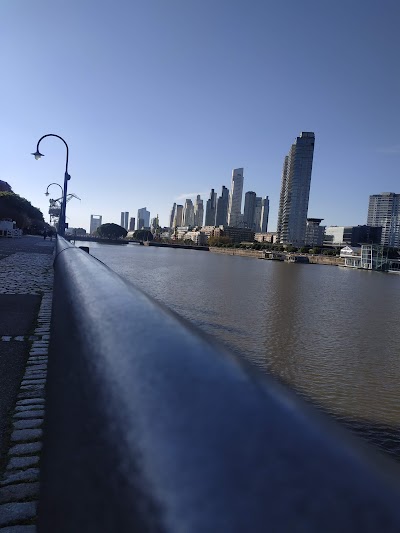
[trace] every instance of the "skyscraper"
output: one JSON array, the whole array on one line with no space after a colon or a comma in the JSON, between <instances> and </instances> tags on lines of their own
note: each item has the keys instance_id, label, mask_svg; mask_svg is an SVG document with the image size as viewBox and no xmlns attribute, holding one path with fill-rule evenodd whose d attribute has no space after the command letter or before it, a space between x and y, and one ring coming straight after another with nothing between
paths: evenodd
<instances>
[{"instance_id":1,"label":"skyscraper","mask_svg":"<svg viewBox=\"0 0 400 533\"><path fill-rule=\"evenodd\" d=\"M206 204L205 225L207 226L214 226L216 221L216 201L217 195L214 191L214 189L211 189L209 201L208 199Z\"/></svg>"},{"instance_id":2,"label":"skyscraper","mask_svg":"<svg viewBox=\"0 0 400 533\"><path fill-rule=\"evenodd\" d=\"M256 211L255 213L256 207L256 193L252 191L245 192L244 214L243 219L244 227L250 229L254 229L256 216L255 218ZM261 215L261 210L259 215Z\"/></svg>"},{"instance_id":3,"label":"skyscraper","mask_svg":"<svg viewBox=\"0 0 400 533\"><path fill-rule=\"evenodd\" d=\"M237 168L232 171L232 180L230 194L229 198L228 215L228 225L234 227L238 226L240 220L242 199L243 187L243 168Z\"/></svg>"},{"instance_id":4,"label":"skyscraper","mask_svg":"<svg viewBox=\"0 0 400 533\"><path fill-rule=\"evenodd\" d=\"M194 226L195 226L203 227L204 213L203 201L200 196L200 195L197 195L197 196L194 208Z\"/></svg>"},{"instance_id":5,"label":"skyscraper","mask_svg":"<svg viewBox=\"0 0 400 533\"><path fill-rule=\"evenodd\" d=\"M174 219L173 224L173 228L182 226L183 212L183 205L178 204L176 207Z\"/></svg>"},{"instance_id":6,"label":"skyscraper","mask_svg":"<svg viewBox=\"0 0 400 533\"><path fill-rule=\"evenodd\" d=\"M174 203L172 209L171 209L169 225L170 228L173 228L175 215L176 213L176 203Z\"/></svg>"},{"instance_id":7,"label":"skyscraper","mask_svg":"<svg viewBox=\"0 0 400 533\"><path fill-rule=\"evenodd\" d=\"M224 186L222 186L222 191L220 196L217 201L216 216L216 220L215 225L218 226L222 225L225 226L227 225L228 214L229 194L229 190Z\"/></svg>"},{"instance_id":8,"label":"skyscraper","mask_svg":"<svg viewBox=\"0 0 400 533\"><path fill-rule=\"evenodd\" d=\"M262 197L256 197L255 201L254 218L253 228L255 232L261 232L261 225L262 205Z\"/></svg>"},{"instance_id":9,"label":"skyscraper","mask_svg":"<svg viewBox=\"0 0 400 533\"><path fill-rule=\"evenodd\" d=\"M378 226L382 227L381 244L385 246L396 247L400 247L400 194L388 192L384 192L380 194L371 195L369 198L369 203L367 223L368 226Z\"/></svg>"},{"instance_id":10,"label":"skyscraper","mask_svg":"<svg viewBox=\"0 0 400 533\"><path fill-rule=\"evenodd\" d=\"M92 234L96 232L97 228L101 225L102 225L102 216L100 215L91 215L90 220L90 234Z\"/></svg>"},{"instance_id":11,"label":"skyscraper","mask_svg":"<svg viewBox=\"0 0 400 533\"><path fill-rule=\"evenodd\" d=\"M131 217L130 220L129 227L129 231L134 231L135 229L135 217Z\"/></svg>"},{"instance_id":12,"label":"skyscraper","mask_svg":"<svg viewBox=\"0 0 400 533\"><path fill-rule=\"evenodd\" d=\"M129 214L129 212L121 212L121 221L120 225L127 230L128 230Z\"/></svg>"},{"instance_id":13,"label":"skyscraper","mask_svg":"<svg viewBox=\"0 0 400 533\"><path fill-rule=\"evenodd\" d=\"M149 229L150 227L150 212L146 210L148 209L145 206L144 208L140 208L138 211L137 218L137 229L139 230L144 228Z\"/></svg>"},{"instance_id":14,"label":"skyscraper","mask_svg":"<svg viewBox=\"0 0 400 533\"><path fill-rule=\"evenodd\" d=\"M283 167L277 229L277 242L284 244L291 244L296 246L300 246L304 245L305 239L306 225L314 150L315 136L313 132L302 132L291 147L289 153L285 158Z\"/></svg>"},{"instance_id":15,"label":"skyscraper","mask_svg":"<svg viewBox=\"0 0 400 533\"><path fill-rule=\"evenodd\" d=\"M191 199L186 199L184 208L183 213L183 226L194 226L194 208L193 203Z\"/></svg>"},{"instance_id":16,"label":"skyscraper","mask_svg":"<svg viewBox=\"0 0 400 533\"><path fill-rule=\"evenodd\" d=\"M269 215L269 198L267 195L266 197L262 199L261 206L260 230L260 232L265 233L267 232Z\"/></svg>"}]
</instances>

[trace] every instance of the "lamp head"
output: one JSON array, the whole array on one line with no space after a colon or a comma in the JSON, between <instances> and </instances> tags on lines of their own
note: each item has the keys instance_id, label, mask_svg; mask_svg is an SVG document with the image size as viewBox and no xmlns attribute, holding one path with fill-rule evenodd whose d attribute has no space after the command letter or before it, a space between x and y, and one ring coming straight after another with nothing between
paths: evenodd
<instances>
[{"instance_id":1,"label":"lamp head","mask_svg":"<svg viewBox=\"0 0 400 533\"><path fill-rule=\"evenodd\" d=\"M46 196L49 196L50 193L47 191L45 193Z\"/></svg>"},{"instance_id":2,"label":"lamp head","mask_svg":"<svg viewBox=\"0 0 400 533\"><path fill-rule=\"evenodd\" d=\"M34 153L31 154L35 157L36 160L39 160L42 156L43 158L44 154L41 154L38 150Z\"/></svg>"}]
</instances>

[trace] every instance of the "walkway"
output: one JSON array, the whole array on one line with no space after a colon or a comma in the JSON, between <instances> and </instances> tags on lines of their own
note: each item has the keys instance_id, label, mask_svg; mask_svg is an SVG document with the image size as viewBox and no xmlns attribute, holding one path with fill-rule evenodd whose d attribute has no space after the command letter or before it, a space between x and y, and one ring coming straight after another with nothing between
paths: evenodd
<instances>
[{"instance_id":1,"label":"walkway","mask_svg":"<svg viewBox=\"0 0 400 533\"><path fill-rule=\"evenodd\" d=\"M27 236L20 239L0 239L0 508L0 533L32 533L36 531L36 509L39 492L39 467L43 418L44 414L44 388L47 364L47 351L49 339L53 275L52 266L54 242L45 241L40 237Z\"/></svg>"}]
</instances>

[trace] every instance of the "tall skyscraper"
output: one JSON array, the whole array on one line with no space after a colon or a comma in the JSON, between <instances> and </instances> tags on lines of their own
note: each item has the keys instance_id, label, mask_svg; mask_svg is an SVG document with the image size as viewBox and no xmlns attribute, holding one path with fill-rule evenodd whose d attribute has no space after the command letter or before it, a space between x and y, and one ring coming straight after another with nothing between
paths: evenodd
<instances>
[{"instance_id":1,"label":"tall skyscraper","mask_svg":"<svg viewBox=\"0 0 400 533\"><path fill-rule=\"evenodd\" d=\"M283 167L277 229L277 242L284 244L291 244L295 246L303 246L305 242L306 225L309 197L315 139L314 132L302 132L291 147L289 154L285 158Z\"/></svg>"},{"instance_id":2,"label":"tall skyscraper","mask_svg":"<svg viewBox=\"0 0 400 533\"><path fill-rule=\"evenodd\" d=\"M131 217L130 220L129 227L129 231L134 231L135 229L135 217Z\"/></svg>"},{"instance_id":3,"label":"tall skyscraper","mask_svg":"<svg viewBox=\"0 0 400 533\"><path fill-rule=\"evenodd\" d=\"M183 226L194 226L194 208L193 203L191 199L186 199L183 212Z\"/></svg>"},{"instance_id":4,"label":"tall skyscraper","mask_svg":"<svg viewBox=\"0 0 400 533\"><path fill-rule=\"evenodd\" d=\"M97 228L101 225L102 225L102 216L100 215L91 215L90 220L90 234L92 234L96 232Z\"/></svg>"},{"instance_id":5,"label":"tall skyscraper","mask_svg":"<svg viewBox=\"0 0 400 533\"><path fill-rule=\"evenodd\" d=\"M256 212L255 214L256 206L256 193L252 191L245 192L244 214L243 219L244 227L250 229L254 229L256 217Z\"/></svg>"},{"instance_id":6,"label":"tall skyscraper","mask_svg":"<svg viewBox=\"0 0 400 533\"><path fill-rule=\"evenodd\" d=\"M139 230L144 228L149 229L150 227L150 212L146 210L148 209L145 206L144 208L140 208L138 211L137 218L137 229Z\"/></svg>"},{"instance_id":7,"label":"tall skyscraper","mask_svg":"<svg viewBox=\"0 0 400 533\"><path fill-rule=\"evenodd\" d=\"M176 203L174 203L172 208L171 211L170 216L169 227L172 228L174 227L174 220L176 212Z\"/></svg>"},{"instance_id":8,"label":"tall skyscraper","mask_svg":"<svg viewBox=\"0 0 400 533\"><path fill-rule=\"evenodd\" d=\"M234 227L238 226L240 222L241 209L243 188L243 168L237 168L232 171L232 180L230 194L229 198L228 215L228 225Z\"/></svg>"},{"instance_id":9,"label":"tall skyscraper","mask_svg":"<svg viewBox=\"0 0 400 533\"><path fill-rule=\"evenodd\" d=\"M175 215L173 223L173 228L182 226L183 216L183 205L177 204L179 205L176 205Z\"/></svg>"},{"instance_id":10,"label":"tall skyscraper","mask_svg":"<svg viewBox=\"0 0 400 533\"><path fill-rule=\"evenodd\" d=\"M267 232L269 215L269 198L267 195L266 197L262 199L261 206L260 230L260 232L265 233Z\"/></svg>"},{"instance_id":11,"label":"tall skyscraper","mask_svg":"<svg viewBox=\"0 0 400 533\"><path fill-rule=\"evenodd\" d=\"M210 196L209 200L207 200L206 207L205 222L205 226L214 226L216 221L216 203L217 195L214 191L214 189L211 189Z\"/></svg>"},{"instance_id":12,"label":"tall skyscraper","mask_svg":"<svg viewBox=\"0 0 400 533\"><path fill-rule=\"evenodd\" d=\"M252 229L256 232L261 232L261 225L262 205L262 197L256 197L255 201L254 218L253 228Z\"/></svg>"},{"instance_id":13,"label":"tall skyscraper","mask_svg":"<svg viewBox=\"0 0 400 533\"><path fill-rule=\"evenodd\" d=\"M203 226L204 214L204 210L203 201L200 196L201 195L197 195L197 196L194 208L194 226L197 226L201 227Z\"/></svg>"},{"instance_id":14,"label":"tall skyscraper","mask_svg":"<svg viewBox=\"0 0 400 533\"><path fill-rule=\"evenodd\" d=\"M129 216L129 212L121 212L121 221L120 225L127 230L128 230Z\"/></svg>"},{"instance_id":15,"label":"tall skyscraper","mask_svg":"<svg viewBox=\"0 0 400 533\"><path fill-rule=\"evenodd\" d=\"M400 194L389 192L384 192L380 194L371 195L369 198L369 204L367 222L367 226L378 226L382 227L381 244L385 246L396 247L400 247Z\"/></svg>"},{"instance_id":16,"label":"tall skyscraper","mask_svg":"<svg viewBox=\"0 0 400 533\"><path fill-rule=\"evenodd\" d=\"M215 225L218 226L222 225L225 226L227 225L228 214L229 194L229 190L224 186L222 186L222 190L221 195L217 200L216 219Z\"/></svg>"}]
</instances>

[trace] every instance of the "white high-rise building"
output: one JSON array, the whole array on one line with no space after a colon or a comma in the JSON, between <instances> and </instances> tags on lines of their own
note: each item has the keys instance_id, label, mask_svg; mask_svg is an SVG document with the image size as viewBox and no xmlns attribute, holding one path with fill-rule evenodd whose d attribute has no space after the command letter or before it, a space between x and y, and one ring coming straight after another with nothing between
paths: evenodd
<instances>
[{"instance_id":1,"label":"white high-rise building","mask_svg":"<svg viewBox=\"0 0 400 533\"><path fill-rule=\"evenodd\" d=\"M150 229L150 214L149 210L148 212L146 207L138 209L137 220L137 229L139 230L144 228L149 229Z\"/></svg>"},{"instance_id":2,"label":"white high-rise building","mask_svg":"<svg viewBox=\"0 0 400 533\"><path fill-rule=\"evenodd\" d=\"M183 205L178 204L176 207L174 219L172 228L180 227L182 226L183 216Z\"/></svg>"},{"instance_id":3,"label":"white high-rise building","mask_svg":"<svg viewBox=\"0 0 400 533\"><path fill-rule=\"evenodd\" d=\"M94 234L96 231L98 227L102 225L102 216L100 215L91 215L90 222L90 234Z\"/></svg>"},{"instance_id":4,"label":"white high-rise building","mask_svg":"<svg viewBox=\"0 0 400 533\"><path fill-rule=\"evenodd\" d=\"M129 222L129 212L121 212L121 220L120 225L127 230L128 230Z\"/></svg>"},{"instance_id":5,"label":"white high-rise building","mask_svg":"<svg viewBox=\"0 0 400 533\"><path fill-rule=\"evenodd\" d=\"M237 168L232 171L232 178L228 209L228 225L234 227L238 227L240 223L240 220L243 189L243 168Z\"/></svg>"},{"instance_id":6,"label":"white high-rise building","mask_svg":"<svg viewBox=\"0 0 400 533\"><path fill-rule=\"evenodd\" d=\"M173 228L174 220L176 212L176 203L174 203L172 209L171 209L169 225L170 228Z\"/></svg>"},{"instance_id":7,"label":"white high-rise building","mask_svg":"<svg viewBox=\"0 0 400 533\"><path fill-rule=\"evenodd\" d=\"M313 132L302 132L291 147L289 154L285 157L282 178L277 229L277 242L284 244L291 244L295 246L303 246L305 242L306 225L314 150L315 140L315 136Z\"/></svg>"},{"instance_id":8,"label":"white high-rise building","mask_svg":"<svg viewBox=\"0 0 400 533\"><path fill-rule=\"evenodd\" d=\"M183 226L189 227L193 227L194 225L194 208L193 203L191 199L186 199L183 212Z\"/></svg>"},{"instance_id":9,"label":"white high-rise building","mask_svg":"<svg viewBox=\"0 0 400 533\"><path fill-rule=\"evenodd\" d=\"M197 195L197 196L194 208L194 226L197 226L201 227L203 226L204 214L204 210L203 201L200 196L201 195Z\"/></svg>"},{"instance_id":10,"label":"white high-rise building","mask_svg":"<svg viewBox=\"0 0 400 533\"><path fill-rule=\"evenodd\" d=\"M267 232L268 223L269 215L269 198L267 195L266 197L262 199L261 206L260 228L260 232L265 233Z\"/></svg>"},{"instance_id":11,"label":"white high-rise building","mask_svg":"<svg viewBox=\"0 0 400 533\"><path fill-rule=\"evenodd\" d=\"M384 193L372 195L369 198L369 203L367 223L368 226L378 226L382 227L381 244L385 246L396 247L400 247L400 194L388 192Z\"/></svg>"}]
</instances>

